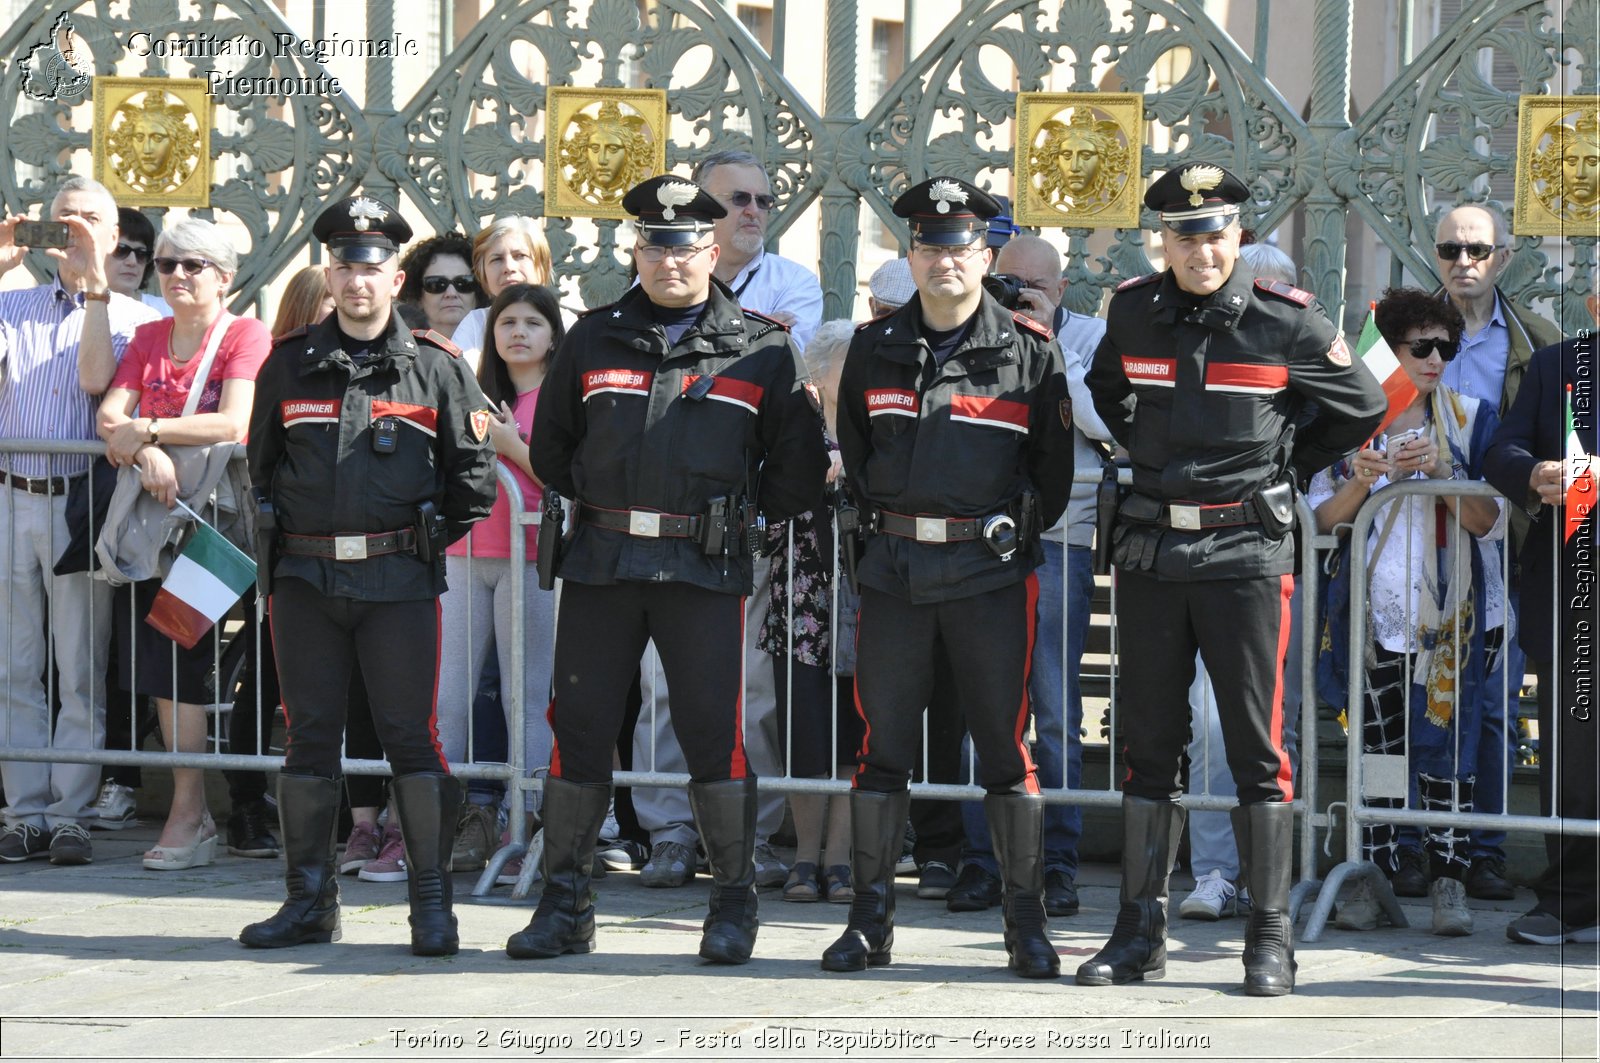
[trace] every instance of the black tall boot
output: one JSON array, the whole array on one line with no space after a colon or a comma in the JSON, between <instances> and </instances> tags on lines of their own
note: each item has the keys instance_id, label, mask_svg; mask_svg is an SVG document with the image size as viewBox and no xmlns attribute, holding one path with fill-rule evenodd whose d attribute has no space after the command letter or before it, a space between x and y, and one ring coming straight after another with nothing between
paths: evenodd
<instances>
[{"instance_id":1,"label":"black tall boot","mask_svg":"<svg viewBox=\"0 0 1600 1063\"><path fill-rule=\"evenodd\" d=\"M1278 802L1253 804L1247 807L1249 859L1244 868L1253 906L1247 927L1243 960L1245 970L1244 989L1248 996L1279 996L1293 993L1297 968L1292 945L1293 926L1289 916L1293 853L1294 824L1292 804Z\"/></svg>"},{"instance_id":2,"label":"black tall boot","mask_svg":"<svg viewBox=\"0 0 1600 1063\"><path fill-rule=\"evenodd\" d=\"M689 783L688 794L698 831L707 854L713 880L699 952L701 958L715 963L744 964L751 958L758 927L757 901L753 860L757 789L754 777L707 783Z\"/></svg>"},{"instance_id":3,"label":"black tall boot","mask_svg":"<svg viewBox=\"0 0 1600 1063\"><path fill-rule=\"evenodd\" d=\"M277 948L339 940L341 936L337 878L333 859L339 810L340 780L280 773L278 781L278 799L281 833L286 862L286 900L274 917L245 927L239 937L244 945L255 948Z\"/></svg>"},{"instance_id":4,"label":"black tall boot","mask_svg":"<svg viewBox=\"0 0 1600 1063\"><path fill-rule=\"evenodd\" d=\"M840 972L864 970L869 967L889 964L893 942L894 907L894 870L902 848L910 801L909 790L886 794L855 790L850 793L852 836L852 875L854 894L846 928L841 936L822 954L821 969Z\"/></svg>"},{"instance_id":5,"label":"black tall boot","mask_svg":"<svg viewBox=\"0 0 1600 1063\"><path fill-rule=\"evenodd\" d=\"M410 907L411 951L418 956L454 955L459 949L457 921L452 909L452 882L449 869L461 801L461 784L455 777L441 773L415 773L394 778L392 788L406 850L408 898Z\"/></svg>"},{"instance_id":6,"label":"black tall boot","mask_svg":"<svg viewBox=\"0 0 1600 1063\"><path fill-rule=\"evenodd\" d=\"M1004 940L1011 970L1023 978L1057 978L1060 973L1060 959L1046 932L1046 916L1043 903L1042 829L1044 801L1038 794L986 794L984 808L1003 882Z\"/></svg>"},{"instance_id":7,"label":"black tall boot","mask_svg":"<svg viewBox=\"0 0 1600 1063\"><path fill-rule=\"evenodd\" d=\"M595 924L591 893L591 882L597 838L611 800L612 788L609 784L584 784L549 775L544 781L542 813L544 840L541 869L544 884L538 905L528 927L507 939L506 954L515 959L550 958L569 953L589 953L595 950Z\"/></svg>"},{"instance_id":8,"label":"black tall boot","mask_svg":"<svg viewBox=\"0 0 1600 1063\"><path fill-rule=\"evenodd\" d=\"M1122 803L1124 836L1119 914L1109 941L1094 957L1077 968L1077 984L1098 986L1165 977L1168 878L1175 859L1185 817L1182 806L1173 801L1160 801L1124 795Z\"/></svg>"}]
</instances>

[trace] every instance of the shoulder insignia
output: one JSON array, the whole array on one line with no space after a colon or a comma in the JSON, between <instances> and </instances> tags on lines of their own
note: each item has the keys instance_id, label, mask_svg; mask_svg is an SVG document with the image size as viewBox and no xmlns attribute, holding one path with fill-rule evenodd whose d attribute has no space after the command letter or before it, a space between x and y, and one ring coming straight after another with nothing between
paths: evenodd
<instances>
[{"instance_id":1,"label":"shoulder insignia","mask_svg":"<svg viewBox=\"0 0 1600 1063\"><path fill-rule=\"evenodd\" d=\"M1162 274L1158 272L1131 278L1120 283L1115 290L1119 292L1150 283L1160 278Z\"/></svg>"},{"instance_id":2,"label":"shoulder insignia","mask_svg":"<svg viewBox=\"0 0 1600 1063\"><path fill-rule=\"evenodd\" d=\"M411 331L415 339L444 351L453 357L461 358L463 351L449 339L442 334L432 329L417 329Z\"/></svg>"},{"instance_id":3,"label":"shoulder insignia","mask_svg":"<svg viewBox=\"0 0 1600 1063\"><path fill-rule=\"evenodd\" d=\"M476 442L481 444L487 439L492 415L488 409L478 409L469 412L468 422L470 430Z\"/></svg>"},{"instance_id":4,"label":"shoulder insignia","mask_svg":"<svg viewBox=\"0 0 1600 1063\"><path fill-rule=\"evenodd\" d=\"M1352 354L1341 332L1336 334L1333 341L1326 353L1327 360L1337 367L1346 368L1350 367L1352 363Z\"/></svg>"},{"instance_id":5,"label":"shoulder insignia","mask_svg":"<svg viewBox=\"0 0 1600 1063\"><path fill-rule=\"evenodd\" d=\"M611 309L616 304L606 304L606 305L585 310L581 312L577 315L578 319L582 319Z\"/></svg>"},{"instance_id":6,"label":"shoulder insignia","mask_svg":"<svg viewBox=\"0 0 1600 1063\"><path fill-rule=\"evenodd\" d=\"M1255 285L1259 290L1271 293L1301 306L1309 306L1314 298L1312 293L1280 281L1259 278L1255 280Z\"/></svg>"},{"instance_id":7,"label":"shoulder insignia","mask_svg":"<svg viewBox=\"0 0 1600 1063\"><path fill-rule=\"evenodd\" d=\"M1047 340L1053 339L1053 331L1030 317L1014 310L1012 314L1013 319L1018 325L1031 331Z\"/></svg>"},{"instance_id":8,"label":"shoulder insignia","mask_svg":"<svg viewBox=\"0 0 1600 1063\"><path fill-rule=\"evenodd\" d=\"M310 330L310 325L302 325L274 338L273 341L273 347L294 340L298 339L308 334Z\"/></svg>"},{"instance_id":9,"label":"shoulder insignia","mask_svg":"<svg viewBox=\"0 0 1600 1063\"><path fill-rule=\"evenodd\" d=\"M855 331L860 332L898 313L900 308L896 308L885 312L875 317L869 319L857 325Z\"/></svg>"},{"instance_id":10,"label":"shoulder insignia","mask_svg":"<svg viewBox=\"0 0 1600 1063\"><path fill-rule=\"evenodd\" d=\"M780 328L786 332L790 331L789 326L776 319L754 310L747 308L741 308L746 317L755 319L763 323Z\"/></svg>"}]
</instances>

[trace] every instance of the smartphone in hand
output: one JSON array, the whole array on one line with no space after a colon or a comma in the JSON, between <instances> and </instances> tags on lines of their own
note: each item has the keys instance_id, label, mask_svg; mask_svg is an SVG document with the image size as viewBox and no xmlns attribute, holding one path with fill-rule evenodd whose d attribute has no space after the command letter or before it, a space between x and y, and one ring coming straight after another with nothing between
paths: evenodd
<instances>
[{"instance_id":1,"label":"smartphone in hand","mask_svg":"<svg viewBox=\"0 0 1600 1063\"><path fill-rule=\"evenodd\" d=\"M13 231L13 239L16 244L39 248L67 248L70 242L70 230L65 222L53 221L30 221L18 222Z\"/></svg>"}]
</instances>

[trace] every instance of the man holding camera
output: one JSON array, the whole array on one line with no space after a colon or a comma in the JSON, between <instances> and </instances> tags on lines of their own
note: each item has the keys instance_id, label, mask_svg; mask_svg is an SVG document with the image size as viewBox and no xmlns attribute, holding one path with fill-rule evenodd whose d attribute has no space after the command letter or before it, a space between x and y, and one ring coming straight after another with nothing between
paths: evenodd
<instances>
[{"instance_id":1,"label":"man holding camera","mask_svg":"<svg viewBox=\"0 0 1600 1063\"><path fill-rule=\"evenodd\" d=\"M444 548L489 514L497 492L488 404L457 349L437 333L407 330L392 304L404 280L395 257L412 230L396 209L367 195L335 202L318 217L312 232L328 249L327 283L336 310L320 323L281 336L259 374L247 450L252 483L262 504L263 555L258 573L267 592L287 729L286 756L278 787L288 898L276 916L244 928L239 939L248 947L273 948L336 940L340 932L334 853L341 789L341 754L351 673L360 667L377 732L394 774L392 791L406 845L413 954L446 956L459 950L448 869L461 794L439 747L435 719Z\"/></svg>"},{"instance_id":2,"label":"man holding camera","mask_svg":"<svg viewBox=\"0 0 1600 1063\"><path fill-rule=\"evenodd\" d=\"M795 350L782 324L739 307L730 290L712 278L719 252L711 231L727 208L690 180L668 175L642 182L623 197L622 207L636 218L638 284L613 305L590 312L569 333L541 390L530 447L533 469L544 483L572 501L574 524L556 567L564 586L555 647L555 696L549 709L555 743L544 791L543 893L530 924L506 943L512 958L546 958L595 950L590 881L596 842L611 797L612 757L638 661L653 639L672 692L672 723L688 763L690 804L710 860L713 885L698 955L711 962L744 964L752 953L757 926L754 864L756 784L743 744L743 598L752 588L752 553L762 521L793 517L820 504L828 464L820 418L800 383ZM541 528L541 555L552 529Z\"/></svg>"},{"instance_id":3,"label":"man holding camera","mask_svg":"<svg viewBox=\"0 0 1600 1063\"><path fill-rule=\"evenodd\" d=\"M1058 521L1074 477L1071 409L1060 355L1047 328L1002 306L982 286L993 252L986 246L987 222L1001 211L994 198L961 179L935 178L909 189L893 205L911 230L910 268L918 292L906 306L857 330L840 383L838 430L846 473L870 533L857 569L862 598L857 645L856 701L867 727L851 797L855 898L845 932L822 956L823 969L846 972L889 963L893 940L893 876L909 804L908 782L938 659L948 665L967 727L981 758L986 813L1002 878L1006 945L1011 969L1024 978L1056 978L1060 962L1046 934L1041 849L1043 802L1026 742L1027 677L1034 639L1040 533Z\"/></svg>"},{"instance_id":4,"label":"man holding camera","mask_svg":"<svg viewBox=\"0 0 1600 1063\"><path fill-rule=\"evenodd\" d=\"M1145 206L1159 215L1167 270L1121 283L1108 308L1108 327L1086 379L1097 411L1133 462L1133 490L1120 506L1110 539L1124 649L1119 700L1125 761L1121 906L1110 942L1076 972L1079 985L1109 985L1165 975L1167 882L1182 830L1183 757L1189 738L1188 695L1197 648L1214 680L1229 763L1238 789L1235 831L1254 903L1244 954L1246 994L1272 996L1293 992L1295 974L1288 906L1293 854L1292 781L1282 737L1282 668L1294 567L1294 482L1334 462L1372 434L1385 410L1385 397L1309 293L1282 282L1254 279L1238 263L1241 207L1249 187L1219 166L1193 163L1170 170L1147 189Z\"/></svg>"}]
</instances>

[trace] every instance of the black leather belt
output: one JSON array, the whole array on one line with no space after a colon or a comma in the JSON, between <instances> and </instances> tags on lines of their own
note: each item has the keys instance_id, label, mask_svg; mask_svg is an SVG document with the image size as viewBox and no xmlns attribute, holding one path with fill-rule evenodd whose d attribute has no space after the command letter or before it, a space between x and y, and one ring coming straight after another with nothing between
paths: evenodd
<instances>
[{"instance_id":1,"label":"black leather belt","mask_svg":"<svg viewBox=\"0 0 1600 1063\"><path fill-rule=\"evenodd\" d=\"M1156 523L1180 530L1199 530L1216 527L1239 526L1259 523L1259 519L1253 504L1249 502L1231 504L1205 505L1190 503L1167 503L1162 505Z\"/></svg>"},{"instance_id":2,"label":"black leather belt","mask_svg":"<svg viewBox=\"0 0 1600 1063\"><path fill-rule=\"evenodd\" d=\"M934 516L911 516L880 510L878 514L877 526L879 531L925 543L940 543L970 541L981 539L984 519L976 518L949 518Z\"/></svg>"},{"instance_id":3,"label":"black leather belt","mask_svg":"<svg viewBox=\"0 0 1600 1063\"><path fill-rule=\"evenodd\" d=\"M416 553L415 529L405 528L393 532L339 536L310 536L285 533L278 538L278 545L284 554L324 558L342 562L351 562L394 553Z\"/></svg>"},{"instance_id":4,"label":"black leather belt","mask_svg":"<svg viewBox=\"0 0 1600 1063\"><path fill-rule=\"evenodd\" d=\"M701 533L702 517L678 515L637 509L615 510L580 503L578 508L580 521L606 530L626 533L640 538L679 538L698 539Z\"/></svg>"},{"instance_id":5,"label":"black leather belt","mask_svg":"<svg viewBox=\"0 0 1600 1063\"><path fill-rule=\"evenodd\" d=\"M67 477L28 478L6 472L0 471L0 483L8 484L13 488L37 495L61 495L67 493L70 483L86 474L82 473Z\"/></svg>"}]
</instances>

